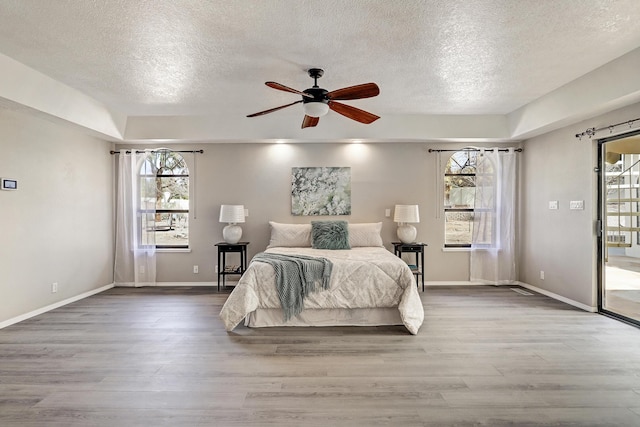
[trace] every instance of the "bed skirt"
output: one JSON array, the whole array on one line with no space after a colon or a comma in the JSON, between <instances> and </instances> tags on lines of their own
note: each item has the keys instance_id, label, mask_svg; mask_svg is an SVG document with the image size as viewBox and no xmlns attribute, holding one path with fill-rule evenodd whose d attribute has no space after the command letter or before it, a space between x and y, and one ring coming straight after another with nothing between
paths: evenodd
<instances>
[{"instance_id":1,"label":"bed skirt","mask_svg":"<svg viewBox=\"0 0 640 427\"><path fill-rule=\"evenodd\" d=\"M282 309L259 308L247 315L245 319L245 325L249 327L305 326L373 326L396 325L403 325L399 310L395 307L391 308L367 308L345 309L306 309L286 322L283 321L283 316Z\"/></svg>"}]
</instances>

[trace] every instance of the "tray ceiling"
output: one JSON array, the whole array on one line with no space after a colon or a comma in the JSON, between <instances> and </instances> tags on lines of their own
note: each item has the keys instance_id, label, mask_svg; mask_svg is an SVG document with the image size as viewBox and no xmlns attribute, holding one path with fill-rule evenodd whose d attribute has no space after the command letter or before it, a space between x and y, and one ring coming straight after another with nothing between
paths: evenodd
<instances>
[{"instance_id":1,"label":"tray ceiling","mask_svg":"<svg viewBox=\"0 0 640 427\"><path fill-rule=\"evenodd\" d=\"M218 134L211 127L187 138L176 135L168 139L216 139L228 137L233 128L256 127L245 139L278 138L277 129L296 128L295 134L283 130L283 136L300 136L301 106L247 120L246 114L296 101L297 95L276 91L263 85L269 79L300 90L313 85L305 70L319 66L326 71L318 84L330 90L366 82L377 82L382 92L377 98L347 102L392 120L377 127L440 116L506 117L608 63L640 47L640 10L636 0L604 1L587 0L387 1L352 0L348 1L224 1L120 0L16 1L0 0L0 54L89 98L115 115L116 139L126 139L127 125L134 134L156 117L186 120L193 126L209 119L224 123L225 132ZM325 137L355 136L364 125L340 122L349 120L339 116L323 118L314 135ZM14 85L33 85L28 76L16 73ZM385 138L394 138L392 130L380 132ZM339 130L334 135L322 126ZM518 136L507 131L506 139ZM0 97L11 99L0 90Z\"/></svg>"}]
</instances>

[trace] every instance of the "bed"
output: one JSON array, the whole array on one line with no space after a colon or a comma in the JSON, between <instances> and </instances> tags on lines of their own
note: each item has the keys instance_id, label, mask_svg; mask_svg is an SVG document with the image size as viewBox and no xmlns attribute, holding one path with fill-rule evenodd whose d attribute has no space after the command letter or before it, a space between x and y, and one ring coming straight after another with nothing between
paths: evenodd
<instances>
[{"instance_id":1,"label":"bed","mask_svg":"<svg viewBox=\"0 0 640 427\"><path fill-rule=\"evenodd\" d=\"M363 326L404 325L411 334L417 334L424 318L423 307L412 272L404 261L384 248L380 234L382 223L349 224L345 221L348 239L346 244L327 247L320 244L314 226L321 221L315 221L310 224L283 224L271 222L271 240L265 254L297 255L327 259L332 263L332 269L328 289L310 293L304 300L304 307L300 313L285 321L276 286L276 273L273 266L264 262L252 261L229 296L219 314L227 330L231 331L244 320L247 327L297 326ZM333 224L340 221L322 221Z\"/></svg>"}]
</instances>

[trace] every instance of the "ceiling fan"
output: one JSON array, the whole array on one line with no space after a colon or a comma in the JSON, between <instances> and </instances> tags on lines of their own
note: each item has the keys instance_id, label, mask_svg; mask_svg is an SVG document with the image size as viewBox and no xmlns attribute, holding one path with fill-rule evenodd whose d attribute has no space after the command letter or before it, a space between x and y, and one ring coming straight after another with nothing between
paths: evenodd
<instances>
[{"instance_id":1,"label":"ceiling fan","mask_svg":"<svg viewBox=\"0 0 640 427\"><path fill-rule=\"evenodd\" d=\"M302 99L289 104L284 105L249 115L246 117L254 117L264 115L299 103L303 103L305 115L302 124L302 128L317 126L320 117L325 115L330 109L346 117L364 124L370 124L380 117L363 110L336 101L339 100L349 100L375 97L381 92L375 83L368 83L357 85L335 90L330 92L318 86L317 81L324 73L323 69L315 68L308 69L309 76L314 79L314 86L303 91L299 91L275 82L269 81L264 84L274 89L298 94L302 96Z\"/></svg>"}]
</instances>

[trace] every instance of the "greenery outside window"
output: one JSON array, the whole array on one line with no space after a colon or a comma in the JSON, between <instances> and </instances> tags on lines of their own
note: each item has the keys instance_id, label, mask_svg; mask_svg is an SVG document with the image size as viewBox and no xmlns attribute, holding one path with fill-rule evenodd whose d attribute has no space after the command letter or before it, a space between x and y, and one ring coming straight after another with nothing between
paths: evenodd
<instances>
[{"instance_id":1,"label":"greenery outside window","mask_svg":"<svg viewBox=\"0 0 640 427\"><path fill-rule=\"evenodd\" d=\"M153 232L156 248L189 248L189 171L184 159L179 153L166 150L160 150L149 154L141 166L140 173L140 211L142 218L143 224L151 224L146 226L148 232ZM154 216L146 221L144 216ZM144 194L153 194L149 198Z\"/></svg>"},{"instance_id":2,"label":"greenery outside window","mask_svg":"<svg viewBox=\"0 0 640 427\"><path fill-rule=\"evenodd\" d=\"M474 150L461 150L453 153L447 162L444 177L444 204L445 226L445 247L471 247L473 229L474 207L476 180L476 169L478 152Z\"/></svg>"}]
</instances>

